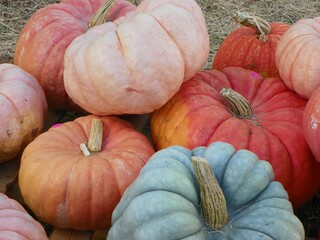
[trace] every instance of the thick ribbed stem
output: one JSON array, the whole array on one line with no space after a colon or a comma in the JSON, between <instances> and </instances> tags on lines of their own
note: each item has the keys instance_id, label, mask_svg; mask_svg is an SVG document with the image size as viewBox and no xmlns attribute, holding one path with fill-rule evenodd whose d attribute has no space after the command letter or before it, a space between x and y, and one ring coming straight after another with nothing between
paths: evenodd
<instances>
[{"instance_id":1,"label":"thick ribbed stem","mask_svg":"<svg viewBox=\"0 0 320 240\"><path fill-rule=\"evenodd\" d=\"M260 127L262 127L262 126L258 119L253 115L253 111L250 104L249 103L246 98L245 99L242 95L230 88L223 88L220 92L220 93L223 97L226 103L230 110L236 117L250 120L255 124Z\"/></svg>"},{"instance_id":2,"label":"thick ribbed stem","mask_svg":"<svg viewBox=\"0 0 320 240\"><path fill-rule=\"evenodd\" d=\"M238 12L235 17L235 21L245 26L247 26L256 29L256 30L259 35L259 39L265 42L266 40L267 42L267 33L268 35L271 31L271 28L268 22L265 20L259 17L255 16L251 16L246 13L244 13Z\"/></svg>"},{"instance_id":3,"label":"thick ribbed stem","mask_svg":"<svg viewBox=\"0 0 320 240\"><path fill-rule=\"evenodd\" d=\"M117 0L106 0L103 4L90 19L88 23L88 27L91 28L91 27L99 25L104 23L108 21L107 17L108 15L109 10L111 9L113 5L116 1Z\"/></svg>"},{"instance_id":4,"label":"thick ribbed stem","mask_svg":"<svg viewBox=\"0 0 320 240\"><path fill-rule=\"evenodd\" d=\"M86 156L90 156L92 152L99 152L101 151L103 135L103 123L101 119L95 118L92 120L91 128L87 145L84 143L80 144L80 149L83 153Z\"/></svg>"},{"instance_id":5,"label":"thick ribbed stem","mask_svg":"<svg viewBox=\"0 0 320 240\"><path fill-rule=\"evenodd\" d=\"M222 191L212 170L207 160L203 158L197 157L192 157L192 163L194 170L196 174L200 189L201 206L202 208L204 218L207 224L210 228L220 230L224 227L228 220L228 214L227 210L226 201Z\"/></svg>"}]
</instances>

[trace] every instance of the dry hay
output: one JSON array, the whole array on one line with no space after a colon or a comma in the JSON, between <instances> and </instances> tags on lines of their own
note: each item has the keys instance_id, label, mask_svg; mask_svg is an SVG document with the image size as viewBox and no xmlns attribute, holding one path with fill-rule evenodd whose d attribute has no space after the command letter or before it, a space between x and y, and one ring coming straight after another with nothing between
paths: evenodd
<instances>
[{"instance_id":1,"label":"dry hay","mask_svg":"<svg viewBox=\"0 0 320 240\"><path fill-rule=\"evenodd\" d=\"M197 0L204 13L210 38L210 54L207 62L205 68L210 68L214 56L220 44L229 33L239 26L234 21L233 17L238 11L262 17L268 21L281 22L291 24L303 18L311 18L320 15L320 0L308 0L304 1L298 0L222 0ZM19 34L25 23L36 10L51 3L60 2L57 0L0 0L0 62L10 62L12 59L16 42ZM297 215L304 224L307 236L312 237L316 237L320 224L320 199L318 195L302 208L296 211ZM141 0L131 0L134 3L138 5Z\"/></svg>"},{"instance_id":2,"label":"dry hay","mask_svg":"<svg viewBox=\"0 0 320 240\"><path fill-rule=\"evenodd\" d=\"M315 17L320 11L320 1L314 0L305 1L295 0L244 0L240 1L236 0L197 0L205 15L208 31L210 35L210 54L205 68L209 68L216 52L220 44L225 37L238 26L234 21L233 16L239 11L259 16L269 21L276 21L291 24L302 18ZM0 57L8 59L12 58L15 46L19 33L32 14L38 9L52 3L60 1L56 0L35 0L31 1L15 0L0 0ZM142 0L129 0L137 5Z\"/></svg>"}]
</instances>

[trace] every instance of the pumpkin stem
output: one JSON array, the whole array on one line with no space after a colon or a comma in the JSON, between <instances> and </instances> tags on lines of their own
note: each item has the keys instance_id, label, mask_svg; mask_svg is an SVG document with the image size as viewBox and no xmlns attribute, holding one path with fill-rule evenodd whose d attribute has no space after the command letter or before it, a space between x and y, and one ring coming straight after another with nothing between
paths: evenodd
<instances>
[{"instance_id":1,"label":"pumpkin stem","mask_svg":"<svg viewBox=\"0 0 320 240\"><path fill-rule=\"evenodd\" d=\"M262 126L258 119L253 115L253 111L247 99L237 92L230 88L223 88L220 92L232 113L236 116L240 118L250 119L251 120L257 125L261 127Z\"/></svg>"},{"instance_id":2,"label":"pumpkin stem","mask_svg":"<svg viewBox=\"0 0 320 240\"><path fill-rule=\"evenodd\" d=\"M210 228L220 230L224 227L228 220L228 214L227 210L226 201L222 191L212 170L210 165L206 159L198 157L192 157L192 163L200 188L200 196L202 209L204 217L206 222Z\"/></svg>"},{"instance_id":3,"label":"pumpkin stem","mask_svg":"<svg viewBox=\"0 0 320 240\"><path fill-rule=\"evenodd\" d=\"M109 21L108 18L108 14L113 5L116 1L117 0L106 0L102 5L95 13L90 19L88 23L88 27L91 28L91 27L99 25Z\"/></svg>"},{"instance_id":4,"label":"pumpkin stem","mask_svg":"<svg viewBox=\"0 0 320 240\"><path fill-rule=\"evenodd\" d=\"M256 29L256 30L259 34L259 39L265 42L266 40L267 42L267 36L265 36L271 32L271 28L268 22L265 20L257 16L251 16L246 13L244 13L238 12L235 17L235 21L245 26L247 26Z\"/></svg>"},{"instance_id":5,"label":"pumpkin stem","mask_svg":"<svg viewBox=\"0 0 320 240\"><path fill-rule=\"evenodd\" d=\"M93 121L92 122L87 146L85 143L80 144L80 148L83 153L86 157L89 156L90 156L91 152L99 152L101 151L103 135L103 124L102 120L98 118L95 118L91 120Z\"/></svg>"}]
</instances>

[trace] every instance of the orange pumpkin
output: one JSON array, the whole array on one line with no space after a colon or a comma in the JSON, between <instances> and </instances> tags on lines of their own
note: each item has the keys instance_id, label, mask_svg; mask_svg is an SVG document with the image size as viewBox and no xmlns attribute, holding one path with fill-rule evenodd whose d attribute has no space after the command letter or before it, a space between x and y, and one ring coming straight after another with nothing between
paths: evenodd
<instances>
[{"instance_id":1,"label":"orange pumpkin","mask_svg":"<svg viewBox=\"0 0 320 240\"><path fill-rule=\"evenodd\" d=\"M0 163L12 159L22 152L23 148L37 136L42 132L47 111L47 104L43 90L36 79L34 77L17 66L13 64L0 64L0 107L1 111L0 124Z\"/></svg>"},{"instance_id":2,"label":"orange pumpkin","mask_svg":"<svg viewBox=\"0 0 320 240\"><path fill-rule=\"evenodd\" d=\"M88 115L52 128L39 136L27 146L22 155L19 173L19 185L24 201L37 217L45 222L60 228L69 228L81 230L96 229L105 229L110 227L112 212L120 199L124 191L136 177L142 167L154 152L152 147L148 140L142 133L138 132L126 121L113 117L99 117ZM93 122L98 124L91 127Z\"/></svg>"},{"instance_id":3,"label":"orange pumpkin","mask_svg":"<svg viewBox=\"0 0 320 240\"><path fill-rule=\"evenodd\" d=\"M68 97L63 84L63 65L65 50L76 37L85 33L88 29L89 22L91 18L98 9L105 1L103 0L63 0L59 3L51 4L35 12L25 25L18 38L14 56L14 63L33 75L39 82L45 92L49 106L55 109L66 110L72 108L79 109ZM134 6L129 2L122 0L118 0L112 7L111 11L112 17L116 17L134 9Z\"/></svg>"},{"instance_id":4,"label":"orange pumpkin","mask_svg":"<svg viewBox=\"0 0 320 240\"><path fill-rule=\"evenodd\" d=\"M141 114L151 112L165 104L178 90L183 81L189 80L197 71L203 67L207 59L209 51L209 39L203 14L197 3L193 0L143 0L135 10L113 21L93 27L84 34L75 39L66 50L64 65L64 79L65 89L73 101L88 112L99 115L126 114Z\"/></svg>"},{"instance_id":5,"label":"orange pumpkin","mask_svg":"<svg viewBox=\"0 0 320 240\"><path fill-rule=\"evenodd\" d=\"M259 73L264 77L279 77L279 73L276 65L275 56L277 45L280 39L290 26L284 23L274 22L269 23L265 20L259 17L251 16L241 13L236 16L236 21L242 24L243 26L237 29L227 36L221 44L216 54L212 65L212 69L222 70L227 67L242 67L246 69L255 71Z\"/></svg>"},{"instance_id":6,"label":"orange pumpkin","mask_svg":"<svg viewBox=\"0 0 320 240\"><path fill-rule=\"evenodd\" d=\"M21 240L47 240L48 238L44 229L41 224L31 217L23 207L15 200L8 197L4 194L0 192L0 239L5 240L14 240L12 239Z\"/></svg>"}]
</instances>

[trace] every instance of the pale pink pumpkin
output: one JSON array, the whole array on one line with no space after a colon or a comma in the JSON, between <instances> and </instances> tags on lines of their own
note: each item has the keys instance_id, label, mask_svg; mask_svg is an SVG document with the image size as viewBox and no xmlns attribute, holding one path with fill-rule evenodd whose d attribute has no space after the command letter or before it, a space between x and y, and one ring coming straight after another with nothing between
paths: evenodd
<instances>
[{"instance_id":1,"label":"pale pink pumpkin","mask_svg":"<svg viewBox=\"0 0 320 240\"><path fill-rule=\"evenodd\" d=\"M292 90L296 92L301 96L308 100L315 89L320 86L320 64L319 66L320 58L320 17L316 17L314 18L310 18L302 19L293 24L284 35L283 35L278 44L275 57L280 76L288 87Z\"/></svg>"},{"instance_id":2,"label":"pale pink pumpkin","mask_svg":"<svg viewBox=\"0 0 320 240\"><path fill-rule=\"evenodd\" d=\"M45 92L49 106L52 108L64 110L77 107L68 97L63 84L63 62L65 51L69 44L78 36L85 33L89 28L88 24L90 19L98 9L105 1L103 0L63 0L59 3L51 4L35 12L25 25L18 38L14 56L14 63L33 75L39 81ZM134 5L124 0L117 0L111 10L112 17L118 17L135 8Z\"/></svg>"},{"instance_id":3,"label":"pale pink pumpkin","mask_svg":"<svg viewBox=\"0 0 320 240\"><path fill-rule=\"evenodd\" d=\"M46 234L42 225L29 215L27 211L23 208L21 204L15 200L10 198L4 194L0 192L0 240L47 240L48 238Z\"/></svg>"},{"instance_id":4,"label":"pale pink pumpkin","mask_svg":"<svg viewBox=\"0 0 320 240\"><path fill-rule=\"evenodd\" d=\"M75 39L68 47L65 54L64 77L65 89L73 101L88 112L101 115L122 114L139 114L152 112L165 104L179 89L182 83L188 80L199 70L203 67L207 59L209 50L209 38L203 14L198 4L193 0L144 0L135 10L111 22L105 23L92 28L86 33Z\"/></svg>"},{"instance_id":5,"label":"pale pink pumpkin","mask_svg":"<svg viewBox=\"0 0 320 240\"><path fill-rule=\"evenodd\" d=\"M30 142L38 135L42 132L46 114L47 112L47 104L43 90L36 79L34 77L17 66L13 64L0 64L0 107L1 111L0 122L0 162L10 160L17 156L23 149Z\"/></svg>"}]
</instances>

